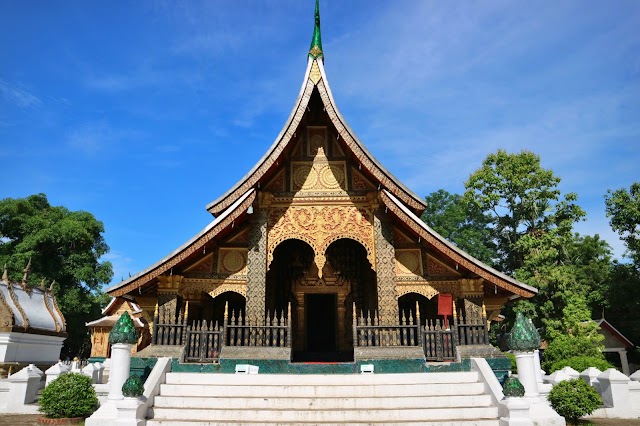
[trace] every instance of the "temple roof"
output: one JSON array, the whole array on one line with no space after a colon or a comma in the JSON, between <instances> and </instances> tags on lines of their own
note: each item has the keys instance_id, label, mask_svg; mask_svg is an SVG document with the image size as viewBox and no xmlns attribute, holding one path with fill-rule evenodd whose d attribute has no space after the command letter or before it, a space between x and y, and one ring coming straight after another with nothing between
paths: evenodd
<instances>
[{"instance_id":1,"label":"temple roof","mask_svg":"<svg viewBox=\"0 0 640 426\"><path fill-rule=\"evenodd\" d=\"M23 281L19 283L9 281L6 270L0 282L0 331L43 334L66 335L66 329L65 320L57 305L57 302L51 288L47 290L41 282L40 287L29 287L27 283L28 271L27 267Z\"/></svg>"},{"instance_id":2,"label":"temple roof","mask_svg":"<svg viewBox=\"0 0 640 426\"><path fill-rule=\"evenodd\" d=\"M220 214L251 188L259 188L261 182L274 165L279 164L281 155L287 146L294 143L294 135L305 113L309 107L311 96L314 90L318 90L326 111L339 136L344 142L360 166L372 176L380 187L387 189L416 213L420 214L426 207L424 200L410 190L386 169L382 165L367 149L350 128L336 106L325 72L323 62L324 54L321 41L319 7L316 1L316 9L314 29L306 70L301 88L293 110L278 136L265 154L243 178L224 194L206 207L209 212L215 216Z\"/></svg>"},{"instance_id":3,"label":"temple roof","mask_svg":"<svg viewBox=\"0 0 640 426\"><path fill-rule=\"evenodd\" d=\"M503 273L492 268L465 252L455 245L447 240L432 229L417 216L399 201L396 197L387 190L382 190L382 200L392 213L405 223L411 226L412 230L426 241L437 250L450 258L464 268L474 273L488 281L517 295L525 297L531 297L537 294L538 290L519 281Z\"/></svg>"},{"instance_id":4,"label":"temple roof","mask_svg":"<svg viewBox=\"0 0 640 426\"><path fill-rule=\"evenodd\" d=\"M159 276L169 271L180 262L193 253L201 251L206 244L220 232L230 225L239 217L247 212L248 207L252 204L255 199L255 189L250 189L238 199L235 203L197 234L179 248L148 268L129 278L117 284L106 289L106 292L115 297L122 295Z\"/></svg>"}]
</instances>

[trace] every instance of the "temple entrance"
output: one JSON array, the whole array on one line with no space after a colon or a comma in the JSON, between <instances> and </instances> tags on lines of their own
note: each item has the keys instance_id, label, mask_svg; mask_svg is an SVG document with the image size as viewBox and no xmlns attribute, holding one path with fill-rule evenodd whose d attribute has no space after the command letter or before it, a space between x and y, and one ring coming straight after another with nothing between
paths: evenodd
<instances>
[{"instance_id":1,"label":"temple entrance","mask_svg":"<svg viewBox=\"0 0 640 426\"><path fill-rule=\"evenodd\" d=\"M327 358L329 353L336 351L337 329L337 294L305 294L305 328L306 352L313 354L317 354L315 358Z\"/></svg>"}]
</instances>

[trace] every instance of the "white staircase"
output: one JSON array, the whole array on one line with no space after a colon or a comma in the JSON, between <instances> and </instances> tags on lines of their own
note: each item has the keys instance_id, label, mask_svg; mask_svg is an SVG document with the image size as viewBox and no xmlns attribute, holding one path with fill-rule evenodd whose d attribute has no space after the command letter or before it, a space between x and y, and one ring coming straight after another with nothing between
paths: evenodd
<instances>
[{"instance_id":1,"label":"white staircase","mask_svg":"<svg viewBox=\"0 0 640 426\"><path fill-rule=\"evenodd\" d=\"M484 384L480 382L477 372L441 373L332 375L271 375L267 374L249 375L178 373L168 373L153 406L149 411L148 426L297 425L366 425L498 426L498 409L492 405L490 396L484 393Z\"/></svg>"}]
</instances>

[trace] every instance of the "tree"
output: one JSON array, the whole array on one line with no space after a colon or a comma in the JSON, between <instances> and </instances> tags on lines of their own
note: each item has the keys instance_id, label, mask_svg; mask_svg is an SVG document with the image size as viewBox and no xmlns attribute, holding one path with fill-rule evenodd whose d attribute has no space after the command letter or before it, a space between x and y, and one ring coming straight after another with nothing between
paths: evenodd
<instances>
[{"instance_id":1,"label":"tree","mask_svg":"<svg viewBox=\"0 0 640 426\"><path fill-rule=\"evenodd\" d=\"M613 191L609 190L605 196L606 213L609 218L612 229L620 234L621 238L624 242L627 250L626 255L632 262L626 262L614 261L612 266L610 284L608 291L608 305L609 311L608 320L612 320L619 329L632 341L637 343L640 339L640 295L638 291L640 287L640 182L634 182L629 189L624 188Z\"/></svg>"},{"instance_id":2,"label":"tree","mask_svg":"<svg viewBox=\"0 0 640 426\"><path fill-rule=\"evenodd\" d=\"M482 167L472 174L465 184L466 189L464 197L471 209L489 216L491 225L495 236L499 257L498 265L503 272L512 273L524 265L527 245L518 245L519 240L525 235L537 237L556 228L560 234L570 232L574 222L584 219L585 213L576 203L577 194L569 193L561 201L558 186L560 178L554 175L552 171L541 167L540 157L530 151L523 151L517 154L510 154L502 149L483 160Z\"/></svg>"},{"instance_id":3,"label":"tree","mask_svg":"<svg viewBox=\"0 0 640 426\"><path fill-rule=\"evenodd\" d=\"M470 212L467 203L461 195L450 193L443 188L425 197L427 207L422 216L422 220L429 226L441 235L468 253L487 264L493 266L497 257L496 250L488 217L479 211Z\"/></svg>"},{"instance_id":4,"label":"tree","mask_svg":"<svg viewBox=\"0 0 640 426\"><path fill-rule=\"evenodd\" d=\"M574 224L585 217L584 211L575 203L577 195L571 192L562 197L558 187L560 180L552 171L542 168L539 156L528 151L512 154L500 150L485 159L481 167L471 175L467 182L464 197L470 207L489 217L497 248L499 269L514 275L517 279L539 289L539 294L532 299L521 301L506 311L508 322L513 319L513 312L524 312L543 328L542 335L549 340L567 331L568 312L579 312L583 321L589 320L590 316L585 299L592 284L585 276L592 261L600 256L604 262L608 259L607 246L597 237L581 237L573 233Z\"/></svg>"},{"instance_id":5,"label":"tree","mask_svg":"<svg viewBox=\"0 0 640 426\"><path fill-rule=\"evenodd\" d=\"M640 269L640 182L634 182L628 190L624 188L613 191L609 190L605 196L606 212L613 230L619 233L627 248L627 255L634 261L636 268Z\"/></svg>"},{"instance_id":6,"label":"tree","mask_svg":"<svg viewBox=\"0 0 640 426\"><path fill-rule=\"evenodd\" d=\"M90 213L83 211L72 211L60 206L51 206L45 194L38 194L18 199L8 198L0 201L0 256L8 265L10 278L17 281L21 278L23 268L31 258L32 265L31 284L39 283L41 279L56 281L55 292L60 308L66 319L68 337L65 342L63 352L66 356L87 355L90 345L88 333L85 322L94 319L99 315L102 298L100 290L101 286L109 282L113 274L110 262L100 261L101 256L107 253L109 248L103 238L104 226Z\"/></svg>"}]
</instances>

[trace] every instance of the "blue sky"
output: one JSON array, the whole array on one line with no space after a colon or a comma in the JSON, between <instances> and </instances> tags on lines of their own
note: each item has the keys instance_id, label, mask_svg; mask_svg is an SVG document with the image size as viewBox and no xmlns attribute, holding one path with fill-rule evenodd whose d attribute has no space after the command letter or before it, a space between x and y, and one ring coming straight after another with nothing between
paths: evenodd
<instances>
[{"instance_id":1,"label":"blue sky","mask_svg":"<svg viewBox=\"0 0 640 426\"><path fill-rule=\"evenodd\" d=\"M104 223L116 282L158 261L207 225L212 218L204 208L244 175L272 143L291 110L302 81L313 24L313 0L271 0L56 2L0 0L0 199L46 192L52 204L91 212ZM620 257L624 250L605 217L603 197L607 190L628 187L640 177L640 1L455 1L320 1L325 67L338 107L358 136L384 165L416 193L423 196L441 188L460 193L467 178L488 154L502 148L515 153L525 148L541 155L543 165L562 177L561 190L576 193L589 218L576 229L583 234L601 234Z\"/></svg>"}]
</instances>

